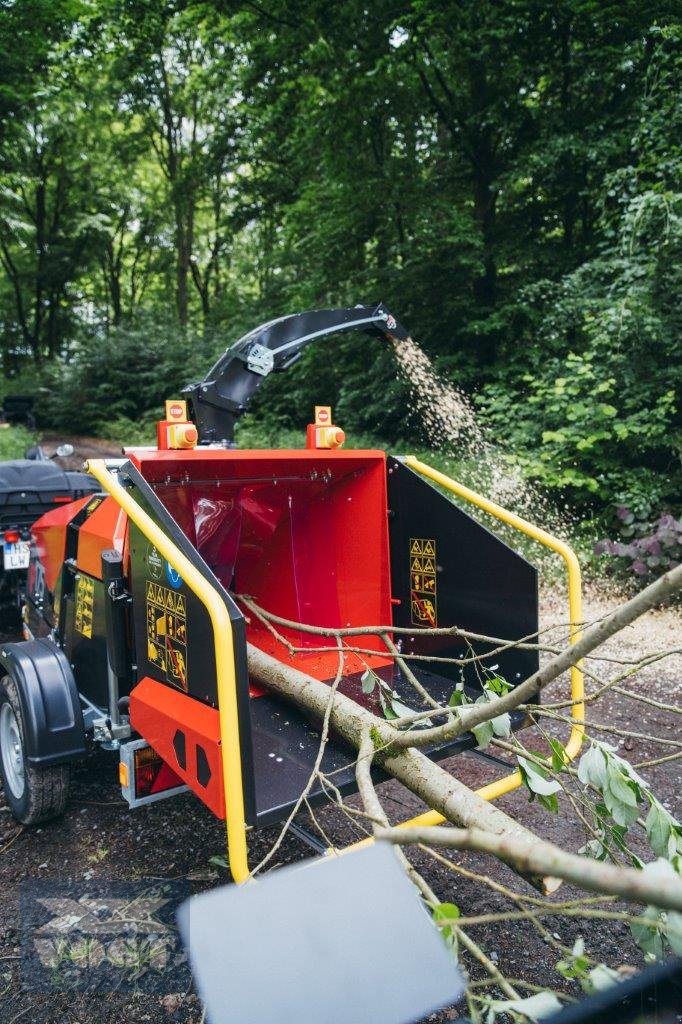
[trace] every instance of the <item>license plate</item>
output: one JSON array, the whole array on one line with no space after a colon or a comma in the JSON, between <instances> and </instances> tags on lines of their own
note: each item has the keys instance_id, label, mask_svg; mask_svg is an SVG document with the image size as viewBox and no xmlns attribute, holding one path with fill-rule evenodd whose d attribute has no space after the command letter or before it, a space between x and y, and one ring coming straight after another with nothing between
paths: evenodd
<instances>
[{"instance_id":1,"label":"license plate","mask_svg":"<svg viewBox=\"0 0 682 1024\"><path fill-rule=\"evenodd\" d=\"M28 541L19 541L13 543L5 542L3 551L4 561L4 570L26 569L29 565L30 557L30 545Z\"/></svg>"}]
</instances>

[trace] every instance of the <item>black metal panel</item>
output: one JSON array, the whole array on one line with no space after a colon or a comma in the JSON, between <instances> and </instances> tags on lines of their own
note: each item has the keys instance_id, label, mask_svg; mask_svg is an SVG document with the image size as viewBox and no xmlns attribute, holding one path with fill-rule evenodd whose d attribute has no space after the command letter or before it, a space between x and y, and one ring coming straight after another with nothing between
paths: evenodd
<instances>
[{"instance_id":1,"label":"black metal panel","mask_svg":"<svg viewBox=\"0 0 682 1024\"><path fill-rule=\"evenodd\" d=\"M537 570L524 558L397 459L388 458L388 491L392 586L392 596L401 602L395 606L394 625L415 629L415 634L402 640L405 653L429 653L449 657L459 657L468 655L466 644L449 638L420 637L420 621L431 616L434 621L421 621L421 625L457 626L476 633L515 641L536 636L538 627L538 591ZM498 654L482 664L498 666L497 672L513 685L538 670L538 652L517 649ZM438 671L454 681L461 677L457 666L438 665ZM478 690L476 666L465 669L465 684ZM490 645L474 644L476 654L490 652Z\"/></svg>"},{"instance_id":2,"label":"black metal panel","mask_svg":"<svg viewBox=\"0 0 682 1024\"><path fill-rule=\"evenodd\" d=\"M266 695L250 700L252 729L257 825L264 826L283 820L289 815L310 777L319 749L320 739L319 726L311 721L301 710L273 695ZM355 766L357 751L333 734L326 745L321 767L323 772L345 796L356 791ZM452 681L415 667L415 674L423 686L437 699L446 702L452 689ZM450 742L424 750L430 758L437 761L472 748L476 741L470 732ZM402 679L399 670L389 667L379 672L409 706L415 706L415 695L410 683ZM309 794L308 801L313 805L322 804L329 798L317 782ZM525 721L525 713L512 712L512 728L519 728ZM381 769L373 766L372 777L377 784L389 778ZM349 681L359 684L359 676L351 676Z\"/></svg>"},{"instance_id":3,"label":"black metal panel","mask_svg":"<svg viewBox=\"0 0 682 1024\"><path fill-rule=\"evenodd\" d=\"M208 611L183 580L175 579L169 572L169 567L135 525L129 520L130 570L130 586L133 596L133 620L138 681L146 676L173 687L213 707L218 707L213 629ZM244 796L247 821L252 824L255 817L251 727L249 713L249 690L244 617L240 610L147 482L130 462L120 471L119 479L140 505L219 594L225 604L231 621L235 664ZM165 634L158 632L157 623L164 611L170 617ZM184 676L173 669L179 665L178 652L184 657ZM162 608L161 598L174 602L174 607ZM157 652L165 647L165 657L160 659ZM157 653L152 655L150 643Z\"/></svg>"},{"instance_id":4,"label":"black metal panel","mask_svg":"<svg viewBox=\"0 0 682 1024\"><path fill-rule=\"evenodd\" d=\"M278 318L259 326L235 342L212 367L203 381L183 388L191 405L192 418L198 427L200 443L232 441L237 418L244 413L255 393L269 372L285 370L297 360L306 345L323 337L351 330L360 330L375 335L405 340L409 334L383 304L334 309L318 309ZM265 350L267 365L263 364L257 372L249 359L260 350Z\"/></svg>"},{"instance_id":5,"label":"black metal panel","mask_svg":"<svg viewBox=\"0 0 682 1024\"><path fill-rule=\"evenodd\" d=\"M108 707L108 681L104 586L101 580L78 571L72 561L64 564L62 572L62 596L60 608L63 633L63 648L72 666L78 691L100 708ZM121 697L130 691L123 688Z\"/></svg>"}]
</instances>

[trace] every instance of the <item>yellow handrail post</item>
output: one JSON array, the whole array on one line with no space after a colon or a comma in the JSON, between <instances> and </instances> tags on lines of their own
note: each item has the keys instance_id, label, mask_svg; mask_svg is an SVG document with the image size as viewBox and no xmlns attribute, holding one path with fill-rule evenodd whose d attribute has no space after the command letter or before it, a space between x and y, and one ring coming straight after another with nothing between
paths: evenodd
<instances>
[{"instance_id":1,"label":"yellow handrail post","mask_svg":"<svg viewBox=\"0 0 682 1024\"><path fill-rule=\"evenodd\" d=\"M229 614L221 596L181 551L108 470L104 460L89 460L85 465L86 469L115 500L135 525L179 574L206 608L211 620L214 640L223 779L225 802L228 857L231 874L236 883L244 882L249 875L240 744L239 737L239 723L232 628Z\"/></svg>"}]
</instances>

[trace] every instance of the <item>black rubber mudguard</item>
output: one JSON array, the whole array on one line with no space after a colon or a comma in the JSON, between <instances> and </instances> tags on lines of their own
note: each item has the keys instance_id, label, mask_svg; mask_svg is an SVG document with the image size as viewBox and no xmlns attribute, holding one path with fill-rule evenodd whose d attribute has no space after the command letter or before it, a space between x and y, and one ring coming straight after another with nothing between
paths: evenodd
<instances>
[{"instance_id":1,"label":"black rubber mudguard","mask_svg":"<svg viewBox=\"0 0 682 1024\"><path fill-rule=\"evenodd\" d=\"M0 662L6 674L10 675L17 687L23 711L24 741L28 762L43 767L80 759L86 755L84 723L77 689L70 665L63 651L50 640L44 638L5 644L0 649Z\"/></svg>"}]
</instances>

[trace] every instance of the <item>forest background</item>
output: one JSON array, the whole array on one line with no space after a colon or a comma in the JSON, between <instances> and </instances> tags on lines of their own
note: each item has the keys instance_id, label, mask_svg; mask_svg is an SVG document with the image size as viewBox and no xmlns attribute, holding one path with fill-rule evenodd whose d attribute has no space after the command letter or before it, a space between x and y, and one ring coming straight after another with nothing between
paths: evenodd
<instances>
[{"instance_id":1,"label":"forest background","mask_svg":"<svg viewBox=\"0 0 682 1024\"><path fill-rule=\"evenodd\" d=\"M505 462L574 523L580 549L633 581L649 579L679 560L682 438L677 409L682 321L682 34L678 3L598 0L431 0L212 2L149 0L1 0L0 16L0 394L34 394L38 429L131 442L147 439L163 400L206 373L219 352L266 319L303 309L384 301L407 326L443 376L469 395L483 430ZM400 450L435 445L386 344L356 336L311 347L292 371L268 381L241 430L242 443L261 445L299 437L315 403L330 403L353 443L384 443ZM13 429L0 432L0 457L17 456L30 435ZM440 453L464 478L472 476L471 458L451 449Z\"/></svg>"}]
</instances>

